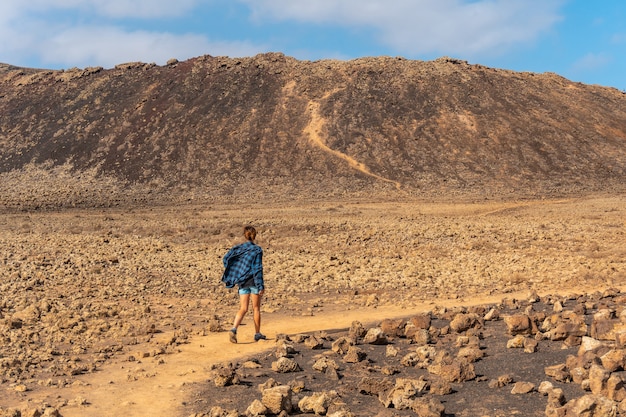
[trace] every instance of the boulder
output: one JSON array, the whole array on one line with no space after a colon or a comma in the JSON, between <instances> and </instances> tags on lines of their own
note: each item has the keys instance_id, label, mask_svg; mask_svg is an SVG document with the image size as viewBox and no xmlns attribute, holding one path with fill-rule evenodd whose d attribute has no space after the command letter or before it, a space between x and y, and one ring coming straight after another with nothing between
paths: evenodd
<instances>
[{"instance_id":1,"label":"boulder","mask_svg":"<svg viewBox=\"0 0 626 417\"><path fill-rule=\"evenodd\" d=\"M612 400L619 402L623 401L626 397L626 390L624 387L624 382L621 375L615 374L611 374L608 379L606 383L606 397Z\"/></svg>"},{"instance_id":2,"label":"boulder","mask_svg":"<svg viewBox=\"0 0 626 417\"><path fill-rule=\"evenodd\" d=\"M313 413L317 415L326 415L329 408L333 402L340 398L339 397L336 391L327 391L323 392L314 393L311 395L303 397L298 403L298 407L302 413Z\"/></svg>"},{"instance_id":3,"label":"boulder","mask_svg":"<svg viewBox=\"0 0 626 417\"><path fill-rule=\"evenodd\" d=\"M387 358L396 357L398 356L399 350L395 347L392 345L387 345L386 348L385 355Z\"/></svg>"},{"instance_id":4,"label":"boulder","mask_svg":"<svg viewBox=\"0 0 626 417\"><path fill-rule=\"evenodd\" d=\"M390 390L394 387L394 383L387 378L383 378L365 377L358 383L357 388L360 393L368 395L379 396L380 394Z\"/></svg>"},{"instance_id":5,"label":"boulder","mask_svg":"<svg viewBox=\"0 0 626 417\"><path fill-rule=\"evenodd\" d=\"M269 410L268 409L260 400L256 399L247 407L245 414L248 417L253 417L262 416L268 414Z\"/></svg>"},{"instance_id":6,"label":"boulder","mask_svg":"<svg viewBox=\"0 0 626 417\"><path fill-rule=\"evenodd\" d=\"M606 397L590 394L572 400L566 403L563 407L557 408L553 407L549 403L546 409L546 417L558 417L562 416L573 417L617 417L617 404Z\"/></svg>"},{"instance_id":7,"label":"boulder","mask_svg":"<svg viewBox=\"0 0 626 417\"><path fill-rule=\"evenodd\" d=\"M441 417L445 415L445 406L438 400L434 398L418 398L413 401L411 408L419 417Z\"/></svg>"},{"instance_id":8,"label":"boulder","mask_svg":"<svg viewBox=\"0 0 626 417\"><path fill-rule=\"evenodd\" d=\"M501 375L497 378L489 381L488 386L492 389L501 388L514 382L514 377L509 374L503 374L505 375Z\"/></svg>"},{"instance_id":9,"label":"boulder","mask_svg":"<svg viewBox=\"0 0 626 417\"><path fill-rule=\"evenodd\" d=\"M367 344L378 345L385 345L389 343L387 337L381 328L374 327L376 328L370 328L367 332L363 338L363 343Z\"/></svg>"},{"instance_id":10,"label":"boulder","mask_svg":"<svg viewBox=\"0 0 626 417\"><path fill-rule=\"evenodd\" d=\"M508 340L506 345L507 349L523 348L524 344L525 336L520 334L519 334L514 337L513 338Z\"/></svg>"},{"instance_id":11,"label":"boulder","mask_svg":"<svg viewBox=\"0 0 626 417\"><path fill-rule=\"evenodd\" d=\"M516 395L521 394L527 394L535 390L535 386L533 383L529 382L520 381L520 382L515 383L510 393Z\"/></svg>"},{"instance_id":12,"label":"boulder","mask_svg":"<svg viewBox=\"0 0 626 417\"><path fill-rule=\"evenodd\" d=\"M346 354L343 359L346 363L357 363L362 361L366 359L367 355L365 351L364 351L360 348L356 346L350 346L347 353Z\"/></svg>"},{"instance_id":13,"label":"boulder","mask_svg":"<svg viewBox=\"0 0 626 417\"><path fill-rule=\"evenodd\" d=\"M287 357L289 357L297 352L292 343L285 341L278 341L275 350L275 354L276 358Z\"/></svg>"},{"instance_id":14,"label":"boulder","mask_svg":"<svg viewBox=\"0 0 626 417\"><path fill-rule=\"evenodd\" d=\"M601 366L595 364L590 367L589 372L589 383L590 389L592 393L598 395L602 395L606 393L606 385L608 380L610 376L610 372L605 369Z\"/></svg>"},{"instance_id":15,"label":"boulder","mask_svg":"<svg viewBox=\"0 0 626 417\"><path fill-rule=\"evenodd\" d=\"M425 393L429 387L428 381L421 379L398 378L392 389L378 397L385 407L401 410L411 409L414 400Z\"/></svg>"},{"instance_id":16,"label":"boulder","mask_svg":"<svg viewBox=\"0 0 626 417\"><path fill-rule=\"evenodd\" d=\"M450 325L450 329L458 333L464 332L471 328L480 324L480 319L478 315L474 313L459 313L451 320Z\"/></svg>"},{"instance_id":17,"label":"boulder","mask_svg":"<svg viewBox=\"0 0 626 417\"><path fill-rule=\"evenodd\" d=\"M234 369L231 365L218 365L212 372L212 378L216 387L223 387L231 385L236 384L238 379L236 373Z\"/></svg>"},{"instance_id":18,"label":"boulder","mask_svg":"<svg viewBox=\"0 0 626 417\"><path fill-rule=\"evenodd\" d=\"M287 385L282 385L263 390L261 403L268 409L269 413L277 415L284 411L288 413L292 411L293 406L292 401L292 393L291 388Z\"/></svg>"},{"instance_id":19,"label":"boulder","mask_svg":"<svg viewBox=\"0 0 626 417\"><path fill-rule=\"evenodd\" d=\"M432 365L427 368L429 373L438 375L447 381L455 383L468 381L474 379L476 375L474 368L472 364L462 360L453 360L450 364L440 363Z\"/></svg>"},{"instance_id":20,"label":"boulder","mask_svg":"<svg viewBox=\"0 0 626 417\"><path fill-rule=\"evenodd\" d=\"M319 338L315 336L311 336L306 339L304 343L308 348L313 349L322 349L324 345L322 340Z\"/></svg>"},{"instance_id":21,"label":"boulder","mask_svg":"<svg viewBox=\"0 0 626 417\"><path fill-rule=\"evenodd\" d=\"M272 370L279 373L287 373L300 371L302 370L298 363L294 359L285 357L281 357L276 361L272 363Z\"/></svg>"},{"instance_id":22,"label":"boulder","mask_svg":"<svg viewBox=\"0 0 626 417\"><path fill-rule=\"evenodd\" d=\"M413 335L412 339L413 339L414 343L418 344L419 345L425 345L431 343L431 335L429 331L425 329L418 329Z\"/></svg>"},{"instance_id":23,"label":"boulder","mask_svg":"<svg viewBox=\"0 0 626 417\"><path fill-rule=\"evenodd\" d=\"M384 334L389 336L396 337L404 336L404 329L407 322L403 319L384 319L380 324L380 328Z\"/></svg>"},{"instance_id":24,"label":"boulder","mask_svg":"<svg viewBox=\"0 0 626 417\"><path fill-rule=\"evenodd\" d=\"M326 357L323 357L319 359L313 364L313 369L314 369L321 372L325 372L330 368L336 370L340 369L339 368L339 367L335 361Z\"/></svg>"},{"instance_id":25,"label":"boulder","mask_svg":"<svg viewBox=\"0 0 626 417\"><path fill-rule=\"evenodd\" d=\"M354 340L357 340L361 338L365 335L367 331L361 323L361 322L357 321L353 321L349 330L349 337Z\"/></svg>"},{"instance_id":26,"label":"boulder","mask_svg":"<svg viewBox=\"0 0 626 417\"><path fill-rule=\"evenodd\" d=\"M429 313L422 313L424 314L419 314L412 317L409 321L409 323L413 325L416 329L423 329L428 330L431 326L431 314Z\"/></svg>"},{"instance_id":27,"label":"boulder","mask_svg":"<svg viewBox=\"0 0 626 417\"><path fill-rule=\"evenodd\" d=\"M525 314L518 314L512 315L504 316L504 320L507 326L508 333L513 336L518 335L528 335L532 333L532 324L531 320L529 316Z\"/></svg>"},{"instance_id":28,"label":"boulder","mask_svg":"<svg viewBox=\"0 0 626 417\"><path fill-rule=\"evenodd\" d=\"M492 308L485 314L484 319L486 321L494 321L499 319L500 317L500 312L499 310L495 308Z\"/></svg>"},{"instance_id":29,"label":"boulder","mask_svg":"<svg viewBox=\"0 0 626 417\"><path fill-rule=\"evenodd\" d=\"M452 386L450 382L441 377L435 375L429 376L430 386L429 392L433 395L447 395L453 392Z\"/></svg>"},{"instance_id":30,"label":"boulder","mask_svg":"<svg viewBox=\"0 0 626 417\"><path fill-rule=\"evenodd\" d=\"M623 349L612 349L600 357L601 362L603 367L610 372L614 372L619 371L624 369L625 357L626 355Z\"/></svg>"},{"instance_id":31,"label":"boulder","mask_svg":"<svg viewBox=\"0 0 626 417\"><path fill-rule=\"evenodd\" d=\"M468 362L475 362L482 358L484 355L483 351L479 347L469 346L468 347L464 347L460 349L457 355L458 358L464 359Z\"/></svg>"},{"instance_id":32,"label":"boulder","mask_svg":"<svg viewBox=\"0 0 626 417\"><path fill-rule=\"evenodd\" d=\"M349 347L354 345L354 339L347 337L340 337L332 343L331 347L332 351L338 354L345 354L349 351Z\"/></svg>"},{"instance_id":33,"label":"boulder","mask_svg":"<svg viewBox=\"0 0 626 417\"><path fill-rule=\"evenodd\" d=\"M545 375L553 378L557 381L562 382L567 382L571 380L571 376L567 366L564 364L558 364L556 365L548 366L544 368Z\"/></svg>"}]
</instances>

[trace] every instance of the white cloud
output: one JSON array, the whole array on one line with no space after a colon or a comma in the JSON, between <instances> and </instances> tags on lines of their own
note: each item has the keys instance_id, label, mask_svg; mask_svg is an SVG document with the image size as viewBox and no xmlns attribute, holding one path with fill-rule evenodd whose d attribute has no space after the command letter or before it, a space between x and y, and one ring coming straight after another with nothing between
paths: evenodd
<instances>
[{"instance_id":1,"label":"white cloud","mask_svg":"<svg viewBox=\"0 0 626 417\"><path fill-rule=\"evenodd\" d=\"M618 45L626 43L626 33L615 33L611 38L611 42Z\"/></svg>"},{"instance_id":2,"label":"white cloud","mask_svg":"<svg viewBox=\"0 0 626 417\"><path fill-rule=\"evenodd\" d=\"M472 59L493 55L516 46L528 44L559 21L558 8L565 0L319 0L312 1L296 0L75 0L3 0L0 4L0 61L20 65L27 62L36 62L49 67L98 65L109 67L122 62L135 61L162 63L172 57L183 59L204 54L236 56L247 56L271 49L254 41L225 41L212 37L217 35L171 33L166 30L141 30L124 26L132 20L154 25L168 21L169 17L188 17L205 4L226 9L236 3L245 4L262 27L277 21L288 23L302 22L351 28L371 33L379 43L400 54L417 57L426 54L443 54ZM342 53L330 49L329 56Z\"/></svg>"},{"instance_id":3,"label":"white cloud","mask_svg":"<svg viewBox=\"0 0 626 417\"><path fill-rule=\"evenodd\" d=\"M21 15L45 13L52 11L80 11L84 13L92 13L102 16L118 18L128 17L135 18L147 18L179 16L191 10L198 4L204 2L202 0L87 0L3 0L0 11L13 10L13 15Z\"/></svg>"},{"instance_id":4,"label":"white cloud","mask_svg":"<svg viewBox=\"0 0 626 417\"><path fill-rule=\"evenodd\" d=\"M56 63L82 67L98 65L106 67L111 67L117 64L131 61L154 62L158 64L164 64L169 58L187 59L191 57L207 54L214 55L231 55L235 52L239 52L238 56L247 56L258 52L258 47L242 42L211 42L203 36L191 34L183 35L175 35L168 33L159 33L143 31L127 32L115 27L77 27L59 33L44 42L40 46L40 52L43 62Z\"/></svg>"},{"instance_id":5,"label":"white cloud","mask_svg":"<svg viewBox=\"0 0 626 417\"><path fill-rule=\"evenodd\" d=\"M611 56L605 53L589 53L573 63L573 70L579 72L584 72L593 71L605 67L610 64L614 60Z\"/></svg>"},{"instance_id":6,"label":"white cloud","mask_svg":"<svg viewBox=\"0 0 626 417\"><path fill-rule=\"evenodd\" d=\"M287 0L241 0L253 10L253 17L258 20L272 19L280 21L291 20L314 23L326 23L374 30L380 42L400 52L410 54L420 54L440 52L476 55L490 55L510 46L531 42L561 19L557 11L563 0L477 0L473 1L451 0L396 0L392 2L385 0L319 0L306 2Z\"/></svg>"},{"instance_id":7,"label":"white cloud","mask_svg":"<svg viewBox=\"0 0 626 417\"><path fill-rule=\"evenodd\" d=\"M136 30L123 28L115 19L120 17L148 19L165 16L169 17L188 12L202 0L54 0L4 0L0 6L0 61L21 66L28 62L37 62L36 66L56 68L96 66L111 67L120 63L133 61L152 62L163 64L170 58L186 59L204 54L238 56L249 56L264 50L264 46L242 41L230 41L214 40L202 34L179 34L162 31ZM77 13L79 17L72 20L71 13ZM55 21L49 16L64 16ZM91 24L99 21L104 23Z\"/></svg>"}]
</instances>

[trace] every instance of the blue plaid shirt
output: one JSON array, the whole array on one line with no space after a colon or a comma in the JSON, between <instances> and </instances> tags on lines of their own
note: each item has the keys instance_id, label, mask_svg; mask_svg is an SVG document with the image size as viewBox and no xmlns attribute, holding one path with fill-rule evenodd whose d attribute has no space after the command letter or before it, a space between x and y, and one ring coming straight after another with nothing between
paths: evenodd
<instances>
[{"instance_id":1,"label":"blue plaid shirt","mask_svg":"<svg viewBox=\"0 0 626 417\"><path fill-rule=\"evenodd\" d=\"M249 241L232 247L226 254L223 259L224 268L225 268L221 281L225 283L227 288L233 288L236 284L240 285L250 278L253 278L254 285L260 290L264 289L263 271L262 262L262 256L263 252L261 247Z\"/></svg>"}]
</instances>

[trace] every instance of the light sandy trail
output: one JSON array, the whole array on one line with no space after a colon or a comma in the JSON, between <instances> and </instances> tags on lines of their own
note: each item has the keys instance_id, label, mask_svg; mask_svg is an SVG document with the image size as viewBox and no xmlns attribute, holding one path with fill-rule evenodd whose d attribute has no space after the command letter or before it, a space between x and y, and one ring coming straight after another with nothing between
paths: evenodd
<instances>
[{"instance_id":1,"label":"light sandy trail","mask_svg":"<svg viewBox=\"0 0 626 417\"><path fill-rule=\"evenodd\" d=\"M58 393L69 399L84 398L89 404L81 406L71 405L60 410L64 417L77 417L87 415L94 417L104 417L123 415L128 417L159 416L167 417L182 416L182 403L187 399L185 390L190 383L207 382L210 377L210 369L213 364L239 360L272 348L275 344L271 339L278 334L291 335L316 331L347 329L355 319L370 327L385 318L406 317L432 309L435 303L416 305L409 309L391 306L368 307L321 312L313 316L302 316L290 317L278 314L264 314L263 330L270 339L256 343L252 340L253 330L251 325L240 327L240 344L230 344L226 332L191 337L190 343L179 346L181 352L153 357L136 362L123 361L103 366L98 372L78 377L85 384L63 389ZM436 300L439 306L482 304L500 302L502 295L466 300ZM524 294L507 294L507 297L520 297ZM163 338L172 337L163 333Z\"/></svg>"},{"instance_id":2,"label":"light sandy trail","mask_svg":"<svg viewBox=\"0 0 626 417\"><path fill-rule=\"evenodd\" d=\"M322 130L324 124L324 120L320 113L320 102L309 101L308 108L310 115L310 122L303 130L304 133L309 136L311 142L322 150L347 162L350 167L364 174L382 181L390 183L395 185L396 189L401 190L401 183L381 176L371 172L364 164L349 156L337 150L330 148L321 137L320 133ZM328 97L329 93L324 97Z\"/></svg>"},{"instance_id":3,"label":"light sandy trail","mask_svg":"<svg viewBox=\"0 0 626 417\"><path fill-rule=\"evenodd\" d=\"M212 333L206 336L192 336L188 343L179 346L179 352L167 355L159 355L131 362L127 360L132 351L103 366L96 372L75 377L76 382L71 387L43 389L30 393L28 402L18 405L18 409L32 407L43 402L54 405L61 397L70 403L59 410L64 417L106 417L122 415L129 417L185 417L182 403L189 400L189 385L195 383L209 383L211 366L218 363L238 361L270 349L275 345L272 340L278 333L291 335L326 330L341 330L349 328L353 321L358 320L368 327L375 325L385 318L409 317L418 313L432 310L435 305L447 307L461 305L466 306L499 303L504 297L521 299L529 294L527 290L523 292L494 295L470 299L438 300L423 304L417 304L410 308L391 306L368 307L322 311L312 316L298 316L292 317L277 313L264 313L263 331L271 339L253 343L253 326L245 325L239 329L240 344L230 344L226 332ZM159 336L165 340L171 338L172 334L164 333ZM581 292L597 290L599 288L580 288Z\"/></svg>"},{"instance_id":4,"label":"light sandy trail","mask_svg":"<svg viewBox=\"0 0 626 417\"><path fill-rule=\"evenodd\" d=\"M247 325L240 328L239 334L240 344L230 344L226 333L212 333L206 336L195 336L191 338L190 343L179 346L181 352L142 359L142 363L134 362L121 362L105 366L96 373L79 377L87 385L63 389L60 393L68 399L85 398L89 404L85 406L72 406L64 407L60 410L64 417L75 417L87 415L94 417L121 415L130 417L157 416L172 416L181 415L180 407L185 398L184 387L191 383L209 380L211 364L237 360L272 348L275 344L272 340L253 342L253 326ZM278 334L294 334L349 327L353 320L361 320L365 317L373 321L384 318L410 315L419 309L409 310L392 307L380 307L349 310L311 316L286 317L282 315L264 314L263 330L271 340ZM135 376L139 376L139 380L131 380ZM162 359L164 363L157 363Z\"/></svg>"}]
</instances>

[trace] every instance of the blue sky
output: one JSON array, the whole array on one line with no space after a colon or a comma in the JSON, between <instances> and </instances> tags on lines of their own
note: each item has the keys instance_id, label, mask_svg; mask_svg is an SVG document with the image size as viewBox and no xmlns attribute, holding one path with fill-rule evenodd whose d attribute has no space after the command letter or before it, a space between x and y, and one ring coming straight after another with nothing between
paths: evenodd
<instances>
[{"instance_id":1,"label":"blue sky","mask_svg":"<svg viewBox=\"0 0 626 417\"><path fill-rule=\"evenodd\" d=\"M138 61L163 65L170 57L182 60L203 55L242 57L270 51L279 52L303 60L336 59L345 60L367 56L402 56L409 59L428 60L448 56L491 67L534 72L554 72L574 81L614 87L626 92L626 1L621 0L226 0L2 0L0 7L0 62L21 66L58 69L95 66L110 68L120 63Z\"/></svg>"}]
</instances>

